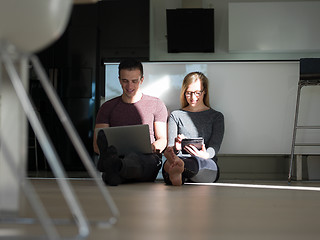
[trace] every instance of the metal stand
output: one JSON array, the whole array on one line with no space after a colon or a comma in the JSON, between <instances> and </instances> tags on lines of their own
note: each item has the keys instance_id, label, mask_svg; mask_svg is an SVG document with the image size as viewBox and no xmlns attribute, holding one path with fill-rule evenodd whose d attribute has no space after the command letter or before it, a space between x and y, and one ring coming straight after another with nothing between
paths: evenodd
<instances>
[{"instance_id":1,"label":"metal stand","mask_svg":"<svg viewBox=\"0 0 320 240\"><path fill-rule=\"evenodd\" d=\"M26 115L52 170L64 197L74 218L71 222L77 225L78 229L78 235L73 238L78 239L82 239L88 237L90 232L89 223L81 207L73 189L67 178L59 158L40 119L34 109L34 105L24 87L17 71L14 65L14 60L17 56L13 57L7 52L2 52L0 64L4 65L19 100ZM66 112L39 61L37 57L33 55L20 55L19 58L26 58L30 60L34 67L42 85L62 124L71 140L84 165L98 187L112 214L112 216L104 221L91 222L102 227L108 227L116 223L119 213L117 208L94 166L91 159ZM44 228L47 235L47 239L61 239L54 226L55 221L49 218L38 198L30 183L25 179L21 179L20 174L16 172L17 167L13 162L10 155L6 150L6 141L0 134L1 147L1 151L3 151L6 161L10 167L12 174L24 185L23 189L33 209L36 213L40 222ZM0 223L26 223L25 219L17 217L0 217ZM31 239L44 239L40 236L36 236ZM15 239L26 239L24 237Z\"/></svg>"},{"instance_id":2,"label":"metal stand","mask_svg":"<svg viewBox=\"0 0 320 240\"><path fill-rule=\"evenodd\" d=\"M320 59L312 59L300 59L300 79L298 84L298 88L296 104L295 117L294 121L293 134L291 151L290 164L288 178L288 182L291 182L292 177L293 163L294 155L296 146L320 146L320 143L297 143L296 140L297 129L320 129L320 126L312 126L298 125L299 107L302 87L309 86L313 86L320 85ZM300 180L302 179L297 179Z\"/></svg>"}]
</instances>

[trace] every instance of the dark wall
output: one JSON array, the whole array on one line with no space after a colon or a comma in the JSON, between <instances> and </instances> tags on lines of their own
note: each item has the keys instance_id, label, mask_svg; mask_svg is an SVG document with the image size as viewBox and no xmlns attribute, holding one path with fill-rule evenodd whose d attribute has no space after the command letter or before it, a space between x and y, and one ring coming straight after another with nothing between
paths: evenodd
<instances>
[{"instance_id":1,"label":"dark wall","mask_svg":"<svg viewBox=\"0 0 320 240\"><path fill-rule=\"evenodd\" d=\"M148 61L149 59L149 0L113 0L109 1L100 2L99 9L100 46L101 54L105 60L111 61L129 57L136 57Z\"/></svg>"},{"instance_id":2,"label":"dark wall","mask_svg":"<svg viewBox=\"0 0 320 240\"><path fill-rule=\"evenodd\" d=\"M92 140L96 114L100 104L100 97L104 95L104 61L118 61L123 58L134 57L145 61L149 60L149 0L113 0L109 1L101 1L96 4L74 5L68 26L62 37L52 45L37 54L40 59L62 102L90 155L93 156ZM31 70L30 91L32 97L65 168L70 171L84 169L82 163L74 149L36 77ZM39 167L44 168L44 155L39 149ZM34 168L33 155L29 153L30 159L28 168Z\"/></svg>"},{"instance_id":3,"label":"dark wall","mask_svg":"<svg viewBox=\"0 0 320 240\"><path fill-rule=\"evenodd\" d=\"M104 96L104 70L103 62L118 62L124 58L133 57L143 61L149 61L149 0L107 0L105 1L99 2L99 50L98 55L101 62L99 75L101 79L103 79L97 87L97 93L100 93L100 96Z\"/></svg>"}]
</instances>

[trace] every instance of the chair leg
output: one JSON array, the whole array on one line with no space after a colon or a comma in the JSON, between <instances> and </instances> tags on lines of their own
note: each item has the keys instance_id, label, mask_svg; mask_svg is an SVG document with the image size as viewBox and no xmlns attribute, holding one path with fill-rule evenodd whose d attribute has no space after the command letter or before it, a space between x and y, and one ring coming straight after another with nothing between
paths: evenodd
<instances>
[{"instance_id":1,"label":"chair leg","mask_svg":"<svg viewBox=\"0 0 320 240\"><path fill-rule=\"evenodd\" d=\"M300 100L301 88L303 87L300 85L298 85L297 97L296 104L295 116L294 120L293 135L292 141L291 152L290 162L288 178L288 182L291 182L292 174L293 163L295 147L296 139L296 135L298 119L299 110Z\"/></svg>"},{"instance_id":2,"label":"chair leg","mask_svg":"<svg viewBox=\"0 0 320 240\"><path fill-rule=\"evenodd\" d=\"M18 98L27 117L33 130L38 138L41 146L48 159L54 173L57 179L58 184L68 205L73 217L78 228L78 237L86 237L90 234L89 223L84 213L76 196L72 186L66 176L67 176L60 160L47 133L41 120L38 116L34 110L34 105L31 98L30 98L23 85L17 72L12 59L5 55L3 57L4 61L4 65L7 71L8 75L15 90Z\"/></svg>"},{"instance_id":3,"label":"chair leg","mask_svg":"<svg viewBox=\"0 0 320 240\"><path fill-rule=\"evenodd\" d=\"M34 142L34 150L35 154L36 168L36 172L38 176L39 170L38 161L37 146L37 140L35 135Z\"/></svg>"}]
</instances>

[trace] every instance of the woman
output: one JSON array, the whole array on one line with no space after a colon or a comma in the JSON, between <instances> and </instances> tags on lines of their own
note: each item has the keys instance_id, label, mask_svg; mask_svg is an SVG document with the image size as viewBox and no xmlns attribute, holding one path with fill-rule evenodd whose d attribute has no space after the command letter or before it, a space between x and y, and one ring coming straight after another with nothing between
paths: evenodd
<instances>
[{"instance_id":1,"label":"woman","mask_svg":"<svg viewBox=\"0 0 320 240\"><path fill-rule=\"evenodd\" d=\"M223 114L211 108L209 103L208 80L206 76L200 72L191 72L184 78L180 95L181 109L173 111L170 116L168 122L168 146L164 153L167 160L164 164L162 173L166 184L180 186L186 181L205 183L218 181L219 175L219 171L216 154L218 153L224 134L224 118ZM193 145L187 145L184 150L189 154L181 154L181 141L185 138L197 138L201 137L205 140L200 150Z\"/></svg>"}]
</instances>

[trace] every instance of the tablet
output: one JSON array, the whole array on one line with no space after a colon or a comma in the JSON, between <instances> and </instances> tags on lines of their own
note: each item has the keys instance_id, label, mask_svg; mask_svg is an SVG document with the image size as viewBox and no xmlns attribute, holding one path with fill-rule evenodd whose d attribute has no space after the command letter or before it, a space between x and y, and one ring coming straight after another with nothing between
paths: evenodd
<instances>
[{"instance_id":1,"label":"tablet","mask_svg":"<svg viewBox=\"0 0 320 240\"><path fill-rule=\"evenodd\" d=\"M189 145L193 145L199 150L203 149L202 148L203 143L204 145L204 139L200 137L201 138L186 138L181 141L181 145L182 151L183 154L187 154L189 153L184 150L185 146Z\"/></svg>"}]
</instances>

